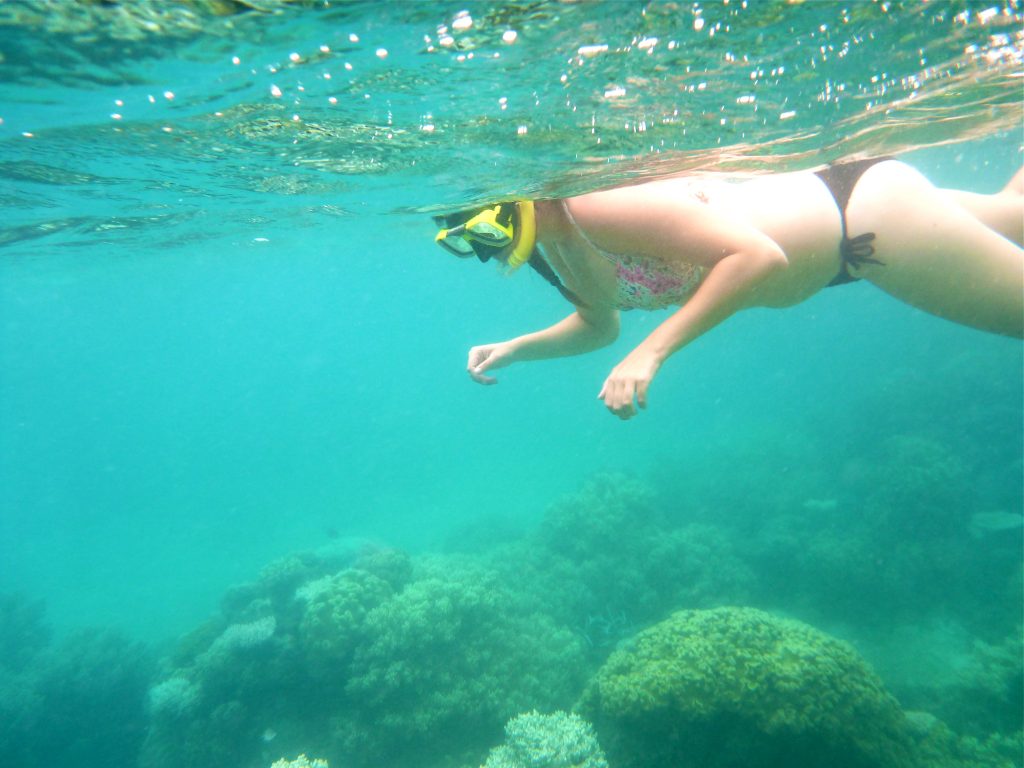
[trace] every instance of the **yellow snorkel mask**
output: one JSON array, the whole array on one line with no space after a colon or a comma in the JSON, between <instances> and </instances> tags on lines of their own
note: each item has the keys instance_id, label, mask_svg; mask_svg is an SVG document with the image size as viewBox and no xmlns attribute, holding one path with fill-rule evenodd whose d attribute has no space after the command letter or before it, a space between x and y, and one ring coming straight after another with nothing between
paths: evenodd
<instances>
[{"instance_id":1,"label":"yellow snorkel mask","mask_svg":"<svg viewBox=\"0 0 1024 768\"><path fill-rule=\"evenodd\" d=\"M475 255L483 262L500 255L511 245L512 249L504 259L511 272L529 261L536 242L536 226L533 202L525 201L516 203L503 203L480 210L462 222L450 227L440 229L435 238L436 243L455 255L463 258ZM460 216L456 215L441 220L450 224Z\"/></svg>"}]
</instances>

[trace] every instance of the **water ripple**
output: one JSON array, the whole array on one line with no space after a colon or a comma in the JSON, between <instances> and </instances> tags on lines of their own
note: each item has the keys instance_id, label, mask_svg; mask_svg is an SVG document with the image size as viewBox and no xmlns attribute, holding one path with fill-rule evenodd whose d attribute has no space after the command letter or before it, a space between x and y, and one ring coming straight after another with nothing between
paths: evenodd
<instances>
[{"instance_id":1,"label":"water ripple","mask_svg":"<svg viewBox=\"0 0 1024 768\"><path fill-rule=\"evenodd\" d=\"M165 4L115 3L59 14L68 4L47 4L47 20L0 11L0 196L17 199L22 189L47 206L76 206L87 191L107 197L111 215L146 220L148 205L206 205L254 207L278 199L277 215L297 215L324 205L363 212L430 211L481 200L520 195L565 195L629 180L711 168L738 172L806 167L847 155L892 153L1020 129L1024 15L1019 4L874 2L844 6L828 3L631 4L553 2L469 3L468 10L449 15L433 6L408 4L248 2L193 2L189 14L149 23ZM39 236L43 213L27 222L24 206L1 240ZM105 13L117 13L120 26L94 23Z\"/></svg>"}]
</instances>

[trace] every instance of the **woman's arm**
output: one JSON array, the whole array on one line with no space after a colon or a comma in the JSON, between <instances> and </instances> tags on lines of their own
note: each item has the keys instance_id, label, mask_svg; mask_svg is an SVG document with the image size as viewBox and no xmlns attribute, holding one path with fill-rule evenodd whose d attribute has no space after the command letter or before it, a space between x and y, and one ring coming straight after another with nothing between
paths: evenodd
<instances>
[{"instance_id":1,"label":"woman's arm","mask_svg":"<svg viewBox=\"0 0 1024 768\"><path fill-rule=\"evenodd\" d=\"M782 249L769 241L760 248L731 254L721 259L709 272L698 289L686 303L659 326L612 370L598 396L611 412L623 419L628 419L637 414L634 398L640 408L646 408L649 385L665 360L674 353L740 309L756 304L758 289L765 279L785 268L788 263Z\"/></svg>"},{"instance_id":2,"label":"woman's arm","mask_svg":"<svg viewBox=\"0 0 1024 768\"><path fill-rule=\"evenodd\" d=\"M707 204L688 199L669 188L652 184L603 192L572 199L571 206L577 222L602 248L638 258L664 262L676 260L699 265L709 270L698 289L681 308L661 324L611 372L598 396L614 414L625 420L637 414L636 405L646 407L649 384L667 357L742 308L760 303L758 294L768 279L786 268L788 261L780 246L760 230Z\"/></svg>"},{"instance_id":3,"label":"woman's arm","mask_svg":"<svg viewBox=\"0 0 1024 768\"><path fill-rule=\"evenodd\" d=\"M470 349L467 370L474 381L483 384L497 384L497 379L486 375L487 370L495 370L517 362L583 354L608 345L617 338L619 330L619 320L617 311L578 307L574 313L548 328L499 343L476 346Z\"/></svg>"}]
</instances>

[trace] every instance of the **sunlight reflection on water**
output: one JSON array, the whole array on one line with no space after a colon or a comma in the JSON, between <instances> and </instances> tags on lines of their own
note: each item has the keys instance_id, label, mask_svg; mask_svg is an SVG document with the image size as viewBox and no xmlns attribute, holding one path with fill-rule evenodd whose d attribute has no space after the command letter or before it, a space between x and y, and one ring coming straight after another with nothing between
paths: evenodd
<instances>
[{"instance_id":1,"label":"sunlight reflection on water","mask_svg":"<svg viewBox=\"0 0 1024 768\"><path fill-rule=\"evenodd\" d=\"M465 3L465 7L271 2L248 4L276 12L223 14L221 4L196 2L186 21L147 3L80 8L39 21L3 9L0 145L14 166L45 167L51 197L86 174L136 197L185 183L207 197L239 201L263 197L321 196L345 210L366 184L387 187L388 205L373 212L438 210L469 202L514 196L562 196L634 179L705 169L744 171L806 167L855 154L885 154L1015 130L1021 125L1022 12L1016 2L977 11L961 4L865 3L855 5L748 3ZM39 217L35 207L27 215L12 226L35 226ZM0 170L0 185L24 181Z\"/></svg>"}]
</instances>

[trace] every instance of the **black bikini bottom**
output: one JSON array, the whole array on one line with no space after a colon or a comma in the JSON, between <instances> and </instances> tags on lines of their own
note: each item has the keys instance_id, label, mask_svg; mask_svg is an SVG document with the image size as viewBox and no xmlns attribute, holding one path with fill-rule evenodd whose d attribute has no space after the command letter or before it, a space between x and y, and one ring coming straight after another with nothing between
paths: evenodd
<instances>
[{"instance_id":1,"label":"black bikini bottom","mask_svg":"<svg viewBox=\"0 0 1024 768\"><path fill-rule=\"evenodd\" d=\"M894 158L888 157L875 158L831 164L824 169L815 173L826 186L834 198L841 217L842 237L839 248L840 258L840 270L828 285L833 286L859 280L848 272L850 267L856 268L866 263L884 265L881 261L873 258L874 248L871 243L875 238L875 232L867 232L852 238L848 236L846 209L855 186L865 171L873 165Z\"/></svg>"}]
</instances>

